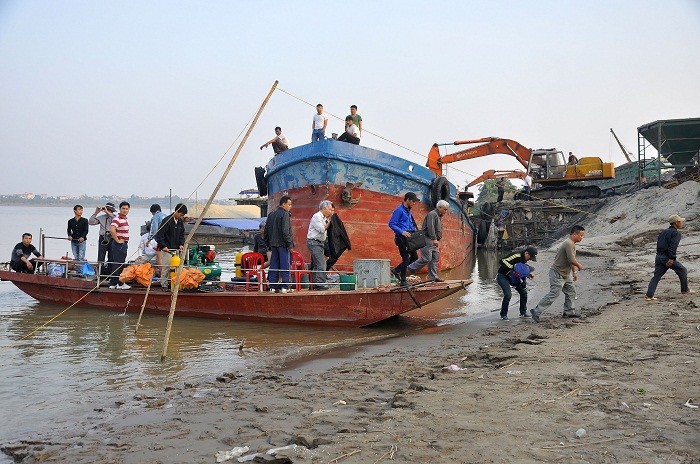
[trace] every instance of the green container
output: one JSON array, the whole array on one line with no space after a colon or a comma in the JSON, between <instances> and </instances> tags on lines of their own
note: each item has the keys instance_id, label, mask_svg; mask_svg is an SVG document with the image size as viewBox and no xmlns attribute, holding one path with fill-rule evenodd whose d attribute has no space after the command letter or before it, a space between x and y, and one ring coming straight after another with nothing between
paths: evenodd
<instances>
[{"instance_id":1,"label":"green container","mask_svg":"<svg viewBox=\"0 0 700 464\"><path fill-rule=\"evenodd\" d=\"M339 275L340 290L345 291L351 291L355 290L356 282L356 277L354 273L349 275Z\"/></svg>"}]
</instances>

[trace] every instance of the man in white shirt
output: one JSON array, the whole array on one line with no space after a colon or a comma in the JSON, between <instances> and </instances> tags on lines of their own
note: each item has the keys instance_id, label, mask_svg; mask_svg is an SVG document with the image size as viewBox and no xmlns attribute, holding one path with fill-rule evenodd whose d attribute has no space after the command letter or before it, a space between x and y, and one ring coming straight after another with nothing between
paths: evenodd
<instances>
[{"instance_id":1,"label":"man in white shirt","mask_svg":"<svg viewBox=\"0 0 700 464\"><path fill-rule=\"evenodd\" d=\"M136 263L140 264L148 262L154 263L157 255L157 243L151 235L150 232L150 224L147 224L146 229L146 233L142 235L139 242L138 251L138 255L136 259Z\"/></svg>"},{"instance_id":2,"label":"man in white shirt","mask_svg":"<svg viewBox=\"0 0 700 464\"><path fill-rule=\"evenodd\" d=\"M325 132L328 122L328 116L324 113L322 104L318 104L316 107L318 113L314 115L312 123L312 137L311 139L312 143L316 141L320 141L325 139Z\"/></svg>"},{"instance_id":3,"label":"man in white shirt","mask_svg":"<svg viewBox=\"0 0 700 464\"><path fill-rule=\"evenodd\" d=\"M354 124L352 116L348 115L345 120L345 132L337 140L350 143L357 145L359 145L360 140L359 135L359 131L358 127Z\"/></svg>"},{"instance_id":4,"label":"man in white shirt","mask_svg":"<svg viewBox=\"0 0 700 464\"><path fill-rule=\"evenodd\" d=\"M323 200L319 205L319 211L312 216L309 226L307 236L307 246L311 254L314 290L327 290L326 260L324 252L324 246L327 239L327 230L330 224L330 217L333 212L333 206L331 200Z\"/></svg>"},{"instance_id":5,"label":"man in white shirt","mask_svg":"<svg viewBox=\"0 0 700 464\"><path fill-rule=\"evenodd\" d=\"M524 195L525 193L524 199L526 200L530 200L530 195L532 184L532 179L528 172L524 179L525 184L524 187Z\"/></svg>"},{"instance_id":6,"label":"man in white shirt","mask_svg":"<svg viewBox=\"0 0 700 464\"><path fill-rule=\"evenodd\" d=\"M280 153L289 149L289 143L286 137L282 133L281 127L277 126L275 129L276 136L270 140L260 147L261 150L271 144L272 144L273 150L276 155Z\"/></svg>"}]
</instances>

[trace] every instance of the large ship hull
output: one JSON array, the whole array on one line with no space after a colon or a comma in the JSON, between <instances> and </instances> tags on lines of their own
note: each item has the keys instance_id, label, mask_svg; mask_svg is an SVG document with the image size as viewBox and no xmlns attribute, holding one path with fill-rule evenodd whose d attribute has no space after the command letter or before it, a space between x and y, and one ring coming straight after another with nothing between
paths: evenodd
<instances>
[{"instance_id":1,"label":"large ship hull","mask_svg":"<svg viewBox=\"0 0 700 464\"><path fill-rule=\"evenodd\" d=\"M435 175L423 166L377 150L333 140L326 140L290 149L276 156L268 163L266 177L270 211L276 208L282 196L289 195L292 199L292 224L296 249L309 261L310 257L306 245L306 237L311 216L317 211L321 200L331 200L348 233L353 248L341 256L338 265L350 265L356 259L389 258L394 266L401 261L394 240L394 234L388 226L392 212L401 203L406 192L415 192L422 200L413 207L413 215L419 227L427 213L434 208L433 200L441 198L449 202L450 208L443 218L443 236L440 244L442 269L449 269L457 266L473 253L474 231L467 214L467 205L458 199L455 186L442 177L437 182ZM442 184L442 197L436 189Z\"/></svg>"}]
</instances>

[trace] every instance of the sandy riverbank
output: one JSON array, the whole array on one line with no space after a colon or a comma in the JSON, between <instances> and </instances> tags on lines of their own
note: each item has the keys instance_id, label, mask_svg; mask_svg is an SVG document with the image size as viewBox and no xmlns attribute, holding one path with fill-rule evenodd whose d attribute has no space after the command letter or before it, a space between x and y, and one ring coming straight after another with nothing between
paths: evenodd
<instances>
[{"instance_id":1,"label":"sandy riverbank","mask_svg":"<svg viewBox=\"0 0 700 464\"><path fill-rule=\"evenodd\" d=\"M203 379L200 383L102 405L89 420L52 434L2 446L5 452L24 462L121 463L216 463L216 452L247 445L252 453L292 444L300 448L278 453L276 462L315 463L371 463L392 461L410 463L492 462L700 462L700 408L700 355L700 294L681 296L676 276L672 272L663 278L655 302L645 302L643 293L651 274L656 234L665 226L665 218L676 212L689 218L678 257L689 269L691 287L700 290L700 203L698 184L689 182L671 191L647 191L612 202L588 224L589 236L579 245L579 258L586 268L581 274L577 304L586 318L574 320L560 318L561 297L537 325L529 320L498 321L496 312L479 332L457 327L429 336L409 337L378 344L344 361L296 366L292 370L274 367L239 378ZM553 249L538 255L538 272L530 308L546 289L546 271L553 257ZM461 370L443 370L452 363Z\"/></svg>"}]
</instances>

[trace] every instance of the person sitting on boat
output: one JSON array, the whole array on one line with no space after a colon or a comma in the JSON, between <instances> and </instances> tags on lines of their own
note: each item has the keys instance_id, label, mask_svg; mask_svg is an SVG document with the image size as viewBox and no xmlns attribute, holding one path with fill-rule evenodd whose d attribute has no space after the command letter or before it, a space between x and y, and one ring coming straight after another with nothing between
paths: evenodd
<instances>
[{"instance_id":1,"label":"person sitting on boat","mask_svg":"<svg viewBox=\"0 0 700 464\"><path fill-rule=\"evenodd\" d=\"M17 272L33 274L37 267L36 259L29 259L32 254L41 260L43 257L35 247L31 244L32 240L32 234L28 233L24 233L22 236L22 241L15 246L12 252L10 264L11 269Z\"/></svg>"},{"instance_id":2,"label":"person sitting on boat","mask_svg":"<svg viewBox=\"0 0 700 464\"><path fill-rule=\"evenodd\" d=\"M131 288L127 283L120 283L119 278L128 254L129 226L127 216L130 210L130 202L122 201L119 206L119 213L113 218L109 229L111 237L108 254L110 277L110 289L120 289L127 290Z\"/></svg>"},{"instance_id":3,"label":"person sitting on boat","mask_svg":"<svg viewBox=\"0 0 700 464\"><path fill-rule=\"evenodd\" d=\"M345 132L338 137L338 141L348 142L357 145L359 145L360 140L359 135L359 130L357 126L353 122L352 116L347 116L345 120Z\"/></svg>"},{"instance_id":4,"label":"person sitting on boat","mask_svg":"<svg viewBox=\"0 0 700 464\"><path fill-rule=\"evenodd\" d=\"M416 251L409 252L407 239L412 233L416 231L416 223L411 213L411 209L415 203L419 201L417 195L413 192L409 192L405 194L403 201L394 211L389 222L389 226L395 234L394 241L399 251L402 260L400 264L392 269L392 274L400 281L400 286L407 286L406 276L406 272L409 265L418 259Z\"/></svg>"},{"instance_id":5,"label":"person sitting on boat","mask_svg":"<svg viewBox=\"0 0 700 464\"><path fill-rule=\"evenodd\" d=\"M350 115L352 118L354 124L358 127L359 131L359 136L357 137L362 137L363 126L362 125L362 117L358 114L357 113L357 106L355 105L351 105L350 110Z\"/></svg>"},{"instance_id":6,"label":"person sitting on boat","mask_svg":"<svg viewBox=\"0 0 700 464\"><path fill-rule=\"evenodd\" d=\"M449 209L449 203L444 200L439 200L434 209L427 214L423 222L422 229L425 234L426 240L426 246L420 249L420 258L408 266L409 273L413 274L427 264L428 266L428 277L430 281L443 282L443 279L439 278L437 271L440 258L440 254L439 243L442 237L442 218Z\"/></svg>"},{"instance_id":7,"label":"person sitting on boat","mask_svg":"<svg viewBox=\"0 0 700 464\"><path fill-rule=\"evenodd\" d=\"M292 201L291 197L285 195L280 198L279 207L269 214L267 218L264 234L265 242L271 250L271 256L268 277L268 281L270 288L270 292L274 293L278 291L282 293L286 293L290 291L290 278L291 256L294 246L290 212L292 205Z\"/></svg>"},{"instance_id":8,"label":"person sitting on boat","mask_svg":"<svg viewBox=\"0 0 700 464\"><path fill-rule=\"evenodd\" d=\"M175 206L174 212L164 218L160 228L156 234L155 239L157 243L158 251L161 255L160 282L161 287L168 289L168 280L171 256L171 253L184 251L185 238L184 229L184 219L188 211L184 204L180 203Z\"/></svg>"},{"instance_id":9,"label":"person sitting on boat","mask_svg":"<svg viewBox=\"0 0 700 464\"><path fill-rule=\"evenodd\" d=\"M325 131L328 123L328 119L327 115L323 112L323 105L319 103L316 107L317 113L313 116L312 125L312 133L311 142L320 141L325 140Z\"/></svg>"},{"instance_id":10,"label":"person sitting on boat","mask_svg":"<svg viewBox=\"0 0 700 464\"><path fill-rule=\"evenodd\" d=\"M104 263L106 255L109 249L109 243L111 240L111 236L109 231L112 220L115 216L116 210L114 203L108 202L102 207L97 207L91 216L88 221L89 225L100 225L99 231L98 248L98 255L97 259L98 263ZM106 267L102 266L103 274L104 276L107 270Z\"/></svg>"},{"instance_id":11,"label":"person sitting on boat","mask_svg":"<svg viewBox=\"0 0 700 464\"><path fill-rule=\"evenodd\" d=\"M157 243L151 235L151 222L146 222L146 232L141 236L138 249L138 255L135 263L142 264L147 262L154 263L157 255Z\"/></svg>"},{"instance_id":12,"label":"person sitting on boat","mask_svg":"<svg viewBox=\"0 0 700 464\"><path fill-rule=\"evenodd\" d=\"M276 136L271 139L260 147L260 151L261 150L271 144L275 155L280 153L289 149L289 143L286 137L282 133L281 127L277 126L279 127L275 127L275 132Z\"/></svg>"},{"instance_id":13,"label":"person sitting on boat","mask_svg":"<svg viewBox=\"0 0 700 464\"><path fill-rule=\"evenodd\" d=\"M324 248L327 241L327 230L330 225L330 219L333 209L331 200L322 200L319 205L319 210L312 217L308 228L307 237L307 246L311 255L314 290L327 290L326 258L325 257Z\"/></svg>"}]
</instances>

